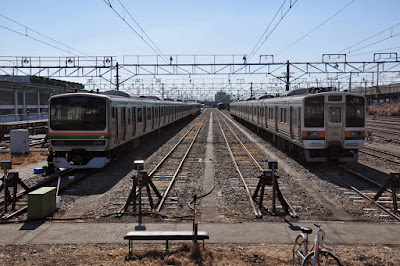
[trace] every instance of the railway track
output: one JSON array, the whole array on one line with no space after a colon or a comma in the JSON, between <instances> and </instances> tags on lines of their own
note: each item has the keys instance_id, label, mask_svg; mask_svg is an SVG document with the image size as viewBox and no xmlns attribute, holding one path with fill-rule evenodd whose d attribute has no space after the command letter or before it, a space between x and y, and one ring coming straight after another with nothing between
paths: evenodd
<instances>
[{"instance_id":1,"label":"railway track","mask_svg":"<svg viewBox=\"0 0 400 266\"><path fill-rule=\"evenodd\" d=\"M46 179L33 186L28 190L21 191L17 193L16 198L20 201L18 205L19 205L18 209L14 212L3 215L1 219L6 220L22 214L27 211L27 199L25 199L26 195L30 192L45 186L54 186L58 187L58 195L60 195L66 190L70 188L99 170L99 169L84 170L70 169L57 174L53 175ZM0 200L0 205L4 205L4 200ZM71 176L75 177L73 179L69 178Z\"/></svg>"},{"instance_id":2,"label":"railway track","mask_svg":"<svg viewBox=\"0 0 400 266\"><path fill-rule=\"evenodd\" d=\"M268 195L261 203L255 201L253 196L259 179L258 177L254 177L255 168L261 176L265 169L268 169L265 161L261 162L257 161L265 158L262 151L258 149L254 143L248 142L244 144L229 124L225 116L219 111L217 118L218 125L222 134L231 159L239 176L246 193L247 198L251 207L252 211L256 217L262 217L262 209L259 207L267 204L271 205L271 202L274 202L275 198L271 187L266 187L266 193L261 193ZM296 217L297 215L291 206L289 206L292 217Z\"/></svg>"},{"instance_id":3,"label":"railway track","mask_svg":"<svg viewBox=\"0 0 400 266\"><path fill-rule=\"evenodd\" d=\"M374 148L370 146L365 146L358 152L383 160L396 164L400 164L400 156L394 153L392 153Z\"/></svg>"},{"instance_id":4,"label":"railway track","mask_svg":"<svg viewBox=\"0 0 400 266\"><path fill-rule=\"evenodd\" d=\"M152 206L150 198L146 197L144 192L142 192L142 212L149 212L154 211L159 212L163 209L177 209L179 201L179 197L177 193L171 196L175 183L179 182L183 184L183 186L188 175L187 171L184 171L184 164L187 160L189 154L192 149L203 126L208 119L209 113L207 112L200 116L172 148L163 157L151 171L148 171L148 175L161 195L158 195L152 191L150 193L152 199L161 196L161 197L156 206ZM119 211L121 213L127 211L130 203L126 202ZM136 189L136 198L139 194L139 189ZM180 189L186 189L181 187Z\"/></svg>"},{"instance_id":5,"label":"railway track","mask_svg":"<svg viewBox=\"0 0 400 266\"><path fill-rule=\"evenodd\" d=\"M327 170L319 169L318 170L341 186L350 191L343 192L352 199L354 203L359 204L363 206L364 211L369 212L376 212L378 216L382 216L380 213L384 212L386 216L390 217L395 220L400 221L400 217L399 214L394 212L393 210L392 191L388 189L382 195L377 201L373 199L376 194L382 185L377 182L366 177L361 174L340 165L341 173L337 173L333 170L328 172ZM353 181L357 178L357 182Z\"/></svg>"}]
</instances>

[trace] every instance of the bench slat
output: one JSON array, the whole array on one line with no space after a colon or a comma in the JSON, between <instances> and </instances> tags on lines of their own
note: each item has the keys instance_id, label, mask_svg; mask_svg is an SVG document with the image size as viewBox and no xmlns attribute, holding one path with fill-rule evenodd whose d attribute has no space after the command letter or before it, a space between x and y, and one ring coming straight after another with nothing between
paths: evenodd
<instances>
[{"instance_id":1,"label":"bench slat","mask_svg":"<svg viewBox=\"0 0 400 266\"><path fill-rule=\"evenodd\" d=\"M193 235L193 231L130 231L125 235L124 239L133 240L189 240L193 239L194 233ZM197 239L200 240L209 239L209 233L205 231L198 231L197 235Z\"/></svg>"}]
</instances>

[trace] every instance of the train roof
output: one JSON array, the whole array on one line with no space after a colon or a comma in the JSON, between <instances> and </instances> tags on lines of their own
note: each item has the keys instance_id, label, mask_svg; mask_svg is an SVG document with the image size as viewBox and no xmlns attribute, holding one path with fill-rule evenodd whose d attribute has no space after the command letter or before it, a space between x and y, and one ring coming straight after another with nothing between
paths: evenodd
<instances>
[{"instance_id":1,"label":"train roof","mask_svg":"<svg viewBox=\"0 0 400 266\"><path fill-rule=\"evenodd\" d=\"M104 98L110 101L125 102L155 103L159 103L171 105L193 105L198 103L192 102L183 102L179 101L163 100L159 100L151 98L143 97L132 97L128 95L130 94L125 94L128 96L124 96L125 93L121 94L117 93L87 93L75 92L77 93L72 93L60 94L52 96L51 99L54 98L65 97L78 96L85 97L83 96L89 97L93 97Z\"/></svg>"},{"instance_id":2,"label":"train roof","mask_svg":"<svg viewBox=\"0 0 400 266\"><path fill-rule=\"evenodd\" d=\"M246 105L247 104L262 103L266 102L270 103L287 102L297 102L301 101L306 98L324 95L336 94L360 96L360 97L364 97L365 96L349 92L341 91L331 91L327 92L323 92L306 94L276 97L263 99L246 101L233 102L232 105L238 104L242 104Z\"/></svg>"}]
</instances>

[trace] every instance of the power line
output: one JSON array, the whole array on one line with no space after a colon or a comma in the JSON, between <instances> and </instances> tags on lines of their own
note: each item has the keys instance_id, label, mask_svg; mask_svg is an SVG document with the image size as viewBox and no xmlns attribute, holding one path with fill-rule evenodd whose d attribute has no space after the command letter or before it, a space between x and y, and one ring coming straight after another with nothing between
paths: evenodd
<instances>
[{"instance_id":1,"label":"power line","mask_svg":"<svg viewBox=\"0 0 400 266\"><path fill-rule=\"evenodd\" d=\"M78 55L62 48L58 47L54 45L38 39L33 37L17 31L9 28L5 26L1 25L0 26L1 27L10 31L18 34L29 38L46 45L62 51L68 53L78 56Z\"/></svg>"},{"instance_id":2,"label":"power line","mask_svg":"<svg viewBox=\"0 0 400 266\"><path fill-rule=\"evenodd\" d=\"M347 50L349 50L354 47L373 38L387 31L392 30L397 26L399 26L400 24L400 23L397 23L397 24L386 29L378 33L359 42L344 49L338 52L339 53L341 53ZM355 51L352 51L348 53L354 52Z\"/></svg>"},{"instance_id":3,"label":"power line","mask_svg":"<svg viewBox=\"0 0 400 266\"><path fill-rule=\"evenodd\" d=\"M54 48L76 56L80 56L76 54L71 52L70 50L72 50L84 55L88 56L90 56L85 53L75 49L67 45L48 36L37 31L18 22L2 14L0 14L0 16L16 24L25 28L26 29L25 33L22 33L18 31L9 28L5 26L0 26L10 31L14 32L23 36L27 37L44 44L50 46ZM67 50L58 47L54 45L38 39L28 35L28 30L33 32L41 36L46 38L67 48Z\"/></svg>"},{"instance_id":4,"label":"power line","mask_svg":"<svg viewBox=\"0 0 400 266\"><path fill-rule=\"evenodd\" d=\"M343 7L333 15L320 24L316 27L293 43L291 44L287 47L275 54L276 55L277 55L285 51L293 46L311 34L322 26L330 20L341 12L346 8L352 4L352 3L356 1L357 0L352 0L352 1Z\"/></svg>"},{"instance_id":5,"label":"power line","mask_svg":"<svg viewBox=\"0 0 400 266\"><path fill-rule=\"evenodd\" d=\"M154 46L154 47L140 34L139 34L137 30L135 30L133 26L121 16L117 10L113 7L109 1L110 0L103 0L123 22L140 38L144 41L146 45L158 55L166 62L167 62L165 56L160 50L148 36L135 20L134 20L132 15L129 12L119 0L118 1L124 9L138 26L149 40Z\"/></svg>"},{"instance_id":6,"label":"power line","mask_svg":"<svg viewBox=\"0 0 400 266\"><path fill-rule=\"evenodd\" d=\"M280 23L288 13L291 9L297 2L299 0L294 0L293 4L291 0L290 1L289 7L284 14L283 11L284 6L287 1L288 0L284 0L284 1L269 24L264 32L250 53L249 52L248 60L250 60L264 44L266 41L271 35L275 30ZM269 33L267 36L267 34L269 29L275 20L279 13L281 13L281 16L279 20L273 28ZM263 42L260 41L264 38Z\"/></svg>"}]
</instances>

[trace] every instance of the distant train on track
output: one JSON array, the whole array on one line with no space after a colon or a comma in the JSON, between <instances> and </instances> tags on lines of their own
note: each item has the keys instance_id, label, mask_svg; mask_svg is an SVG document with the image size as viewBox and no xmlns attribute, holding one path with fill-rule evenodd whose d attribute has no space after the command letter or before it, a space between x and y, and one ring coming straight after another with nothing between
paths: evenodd
<instances>
[{"instance_id":1,"label":"distant train on track","mask_svg":"<svg viewBox=\"0 0 400 266\"><path fill-rule=\"evenodd\" d=\"M322 93L306 94L246 101L234 102L230 104L230 111L232 115L245 121L265 131L273 142L290 150L303 153L306 161L311 162L325 162L331 159L343 162L358 161L358 150L363 147L365 136L365 126L366 102L363 96L347 92L320 92Z\"/></svg>"},{"instance_id":2,"label":"distant train on track","mask_svg":"<svg viewBox=\"0 0 400 266\"><path fill-rule=\"evenodd\" d=\"M159 129L180 119L200 112L201 105L197 103L161 100L146 98L133 98L124 93L112 91L101 94L89 93L74 93L57 95L50 98L50 109L48 138L50 142L51 155L55 168L101 168L116 156L120 147L134 141L144 135Z\"/></svg>"}]
</instances>

